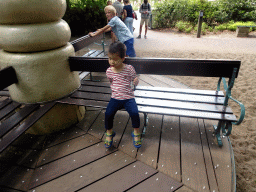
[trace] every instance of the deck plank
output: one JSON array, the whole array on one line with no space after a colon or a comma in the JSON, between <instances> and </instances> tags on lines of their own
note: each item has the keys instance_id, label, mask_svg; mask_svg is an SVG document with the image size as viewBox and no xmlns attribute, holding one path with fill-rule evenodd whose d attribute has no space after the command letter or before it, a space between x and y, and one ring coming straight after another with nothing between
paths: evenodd
<instances>
[{"instance_id":1,"label":"deck plank","mask_svg":"<svg viewBox=\"0 0 256 192\"><path fill-rule=\"evenodd\" d=\"M65 142L55 146L48 148L44 150L43 151L39 159L38 160L37 166L41 166L45 164L63 157L75 152L83 149L90 146L100 142L100 140L92 136L92 135L87 134L82 136L81 136Z\"/></svg>"},{"instance_id":2,"label":"deck plank","mask_svg":"<svg viewBox=\"0 0 256 192\"><path fill-rule=\"evenodd\" d=\"M181 152L182 182L186 185L195 190L199 192L202 191L209 191L209 188L207 176L204 159L201 142L200 132L199 131L197 119L183 118L180 119L181 139Z\"/></svg>"},{"instance_id":3,"label":"deck plank","mask_svg":"<svg viewBox=\"0 0 256 192\"><path fill-rule=\"evenodd\" d=\"M96 119L100 113L101 111L101 109L97 108L98 109L94 108L93 110L87 109L85 115L85 117L77 124L75 125L86 132L88 132L88 131L92 125L93 123Z\"/></svg>"},{"instance_id":4,"label":"deck plank","mask_svg":"<svg viewBox=\"0 0 256 192\"><path fill-rule=\"evenodd\" d=\"M50 163L36 168L32 178L30 188L34 188L45 183L60 177L75 170L103 157L110 154L111 153L115 152L116 149L109 150L105 150L103 142L100 143L92 146L77 152L69 155L56 161Z\"/></svg>"},{"instance_id":5,"label":"deck plank","mask_svg":"<svg viewBox=\"0 0 256 192\"><path fill-rule=\"evenodd\" d=\"M162 126L162 120L163 116L161 115L155 115L149 114L148 117L148 122L147 129L145 135L143 135L142 139L143 139L141 148L138 150L137 159L146 164L156 169L157 167L158 154L160 139L161 130Z\"/></svg>"},{"instance_id":6,"label":"deck plank","mask_svg":"<svg viewBox=\"0 0 256 192\"><path fill-rule=\"evenodd\" d=\"M30 190L30 192L34 191L32 190L43 192L47 192L51 191L58 192L66 192L75 191L83 188L93 183L126 166L134 162L135 160L127 155L120 151L110 154L105 157L91 163L86 166L82 167L71 172L63 176Z\"/></svg>"},{"instance_id":7,"label":"deck plank","mask_svg":"<svg viewBox=\"0 0 256 192\"><path fill-rule=\"evenodd\" d=\"M171 116L164 116L162 132L161 137L161 141L159 154L158 169L160 172L164 173L177 180L177 181L181 181L181 168L180 164L181 160L180 158L181 154L180 143L180 138L179 121L179 117Z\"/></svg>"},{"instance_id":8,"label":"deck plank","mask_svg":"<svg viewBox=\"0 0 256 192\"><path fill-rule=\"evenodd\" d=\"M162 173L157 173L157 174L151 177L145 181L134 187L130 190L127 191L129 192L167 192L174 191L181 187L183 184L167 176Z\"/></svg>"},{"instance_id":9,"label":"deck plank","mask_svg":"<svg viewBox=\"0 0 256 192\"><path fill-rule=\"evenodd\" d=\"M204 120L205 124L206 132L208 137L210 150L212 157L212 161L214 168L215 173L217 180L219 191L232 191L232 185L233 187L232 180L232 170L234 170L234 168L232 168L231 159L231 151L230 146L228 142L228 138L226 137L222 138L223 146L221 147L218 146L215 135L213 138L213 125L217 125L217 121L208 121Z\"/></svg>"},{"instance_id":10,"label":"deck plank","mask_svg":"<svg viewBox=\"0 0 256 192\"><path fill-rule=\"evenodd\" d=\"M13 166L7 169L9 170L5 173L4 173L3 177L0 178L0 186L8 187L14 189L20 190L27 191L29 186L30 178L33 173L33 169L29 169L24 167L17 166Z\"/></svg>"},{"instance_id":11,"label":"deck plank","mask_svg":"<svg viewBox=\"0 0 256 192\"><path fill-rule=\"evenodd\" d=\"M138 149L133 146L133 140L131 134L133 130L132 127L131 119L130 119L124 133L118 149L122 151L130 156L134 158L136 158L137 153ZM141 114L139 114L140 118L140 130L142 131L144 123L144 116Z\"/></svg>"},{"instance_id":12,"label":"deck plank","mask_svg":"<svg viewBox=\"0 0 256 192\"><path fill-rule=\"evenodd\" d=\"M105 110L102 110L99 114L97 118L88 131L88 133L101 140L102 140L103 137L105 132Z\"/></svg>"},{"instance_id":13,"label":"deck plank","mask_svg":"<svg viewBox=\"0 0 256 192\"><path fill-rule=\"evenodd\" d=\"M43 148L48 148L59 144L75 138L79 137L83 135L85 135L86 132L75 126L73 126L69 128L68 129L59 131L56 133L51 134L48 136L47 137L45 143L45 147Z\"/></svg>"},{"instance_id":14,"label":"deck plank","mask_svg":"<svg viewBox=\"0 0 256 192\"><path fill-rule=\"evenodd\" d=\"M125 191L144 180L151 176L157 172L156 170L138 161L118 171L99 181L79 191L80 192L91 192L102 191L106 192L121 191Z\"/></svg>"},{"instance_id":15,"label":"deck plank","mask_svg":"<svg viewBox=\"0 0 256 192\"><path fill-rule=\"evenodd\" d=\"M210 191L212 191L219 192L218 187L215 175L214 168L212 163L212 159L209 147L209 145L207 137L207 133L205 129L204 122L202 119L198 119L199 127L201 133L201 137L203 150L206 167L206 170L209 182Z\"/></svg>"}]
</instances>

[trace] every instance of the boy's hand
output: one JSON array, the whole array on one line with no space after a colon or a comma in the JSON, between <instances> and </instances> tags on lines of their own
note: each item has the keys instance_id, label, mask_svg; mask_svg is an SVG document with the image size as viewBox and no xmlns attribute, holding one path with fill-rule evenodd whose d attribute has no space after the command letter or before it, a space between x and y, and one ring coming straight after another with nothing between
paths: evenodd
<instances>
[{"instance_id":1,"label":"boy's hand","mask_svg":"<svg viewBox=\"0 0 256 192\"><path fill-rule=\"evenodd\" d=\"M96 35L92 32L90 32L89 35L90 37L94 37Z\"/></svg>"},{"instance_id":2,"label":"boy's hand","mask_svg":"<svg viewBox=\"0 0 256 192\"><path fill-rule=\"evenodd\" d=\"M136 77L133 82L134 86L137 86L139 82L138 78Z\"/></svg>"}]
</instances>

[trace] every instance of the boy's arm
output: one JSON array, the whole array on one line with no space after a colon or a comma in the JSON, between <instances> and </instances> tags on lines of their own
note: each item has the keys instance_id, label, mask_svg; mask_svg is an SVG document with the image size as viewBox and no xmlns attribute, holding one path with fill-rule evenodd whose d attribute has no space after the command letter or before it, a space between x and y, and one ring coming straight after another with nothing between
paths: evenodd
<instances>
[{"instance_id":1,"label":"boy's arm","mask_svg":"<svg viewBox=\"0 0 256 192\"><path fill-rule=\"evenodd\" d=\"M101 34L104 32L106 32L106 31L111 29L111 26L107 25L102 28L98 29L95 33L91 32L90 31L89 36L93 37Z\"/></svg>"}]
</instances>

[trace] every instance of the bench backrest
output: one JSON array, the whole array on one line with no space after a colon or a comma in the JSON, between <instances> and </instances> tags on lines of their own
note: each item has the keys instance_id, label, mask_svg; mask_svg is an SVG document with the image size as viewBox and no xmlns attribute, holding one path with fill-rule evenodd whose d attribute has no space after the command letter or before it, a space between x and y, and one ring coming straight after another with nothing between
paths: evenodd
<instances>
[{"instance_id":1,"label":"bench backrest","mask_svg":"<svg viewBox=\"0 0 256 192\"><path fill-rule=\"evenodd\" d=\"M70 42L73 46L75 50L75 52L76 52L97 41L104 38L104 34L101 34L93 37L91 37L88 35L84 36L75 40L71 42Z\"/></svg>"},{"instance_id":2,"label":"bench backrest","mask_svg":"<svg viewBox=\"0 0 256 192\"><path fill-rule=\"evenodd\" d=\"M224 77L231 78L234 72L235 67L236 68L235 77L237 77L241 63L241 61L231 60L198 60L186 59L152 58L126 58L124 63L132 65L135 69L138 74L145 74L166 75L189 76L219 77ZM101 72L105 72L108 67L109 67L108 58L100 58L80 57L76 56L69 58L70 67L71 71L80 71Z\"/></svg>"}]
</instances>

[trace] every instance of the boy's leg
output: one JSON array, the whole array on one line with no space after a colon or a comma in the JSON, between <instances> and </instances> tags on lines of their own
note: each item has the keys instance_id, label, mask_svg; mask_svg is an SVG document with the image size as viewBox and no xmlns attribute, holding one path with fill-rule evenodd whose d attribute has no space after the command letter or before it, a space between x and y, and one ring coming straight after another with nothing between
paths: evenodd
<instances>
[{"instance_id":1,"label":"boy's leg","mask_svg":"<svg viewBox=\"0 0 256 192\"><path fill-rule=\"evenodd\" d=\"M136 57L136 55L134 47L134 39L132 38L128 40L123 43L125 44L127 49L126 50L126 55L130 57Z\"/></svg>"},{"instance_id":2,"label":"boy's leg","mask_svg":"<svg viewBox=\"0 0 256 192\"><path fill-rule=\"evenodd\" d=\"M140 135L140 129L139 131L140 124L140 120L138 110L137 103L136 105L135 99L129 99L124 105L124 106L126 110L129 114L131 118L132 122L132 126L134 129L134 135ZM140 137L134 137L135 142L140 140Z\"/></svg>"},{"instance_id":3,"label":"boy's leg","mask_svg":"<svg viewBox=\"0 0 256 192\"><path fill-rule=\"evenodd\" d=\"M120 102L119 104L118 100L111 98L111 99L107 107L105 114L105 128L108 135L112 135L113 131L112 129L113 127L113 123L114 117L116 113L119 110L120 106ZM107 135L106 140L111 141L112 139L113 138L108 136Z\"/></svg>"}]
</instances>

